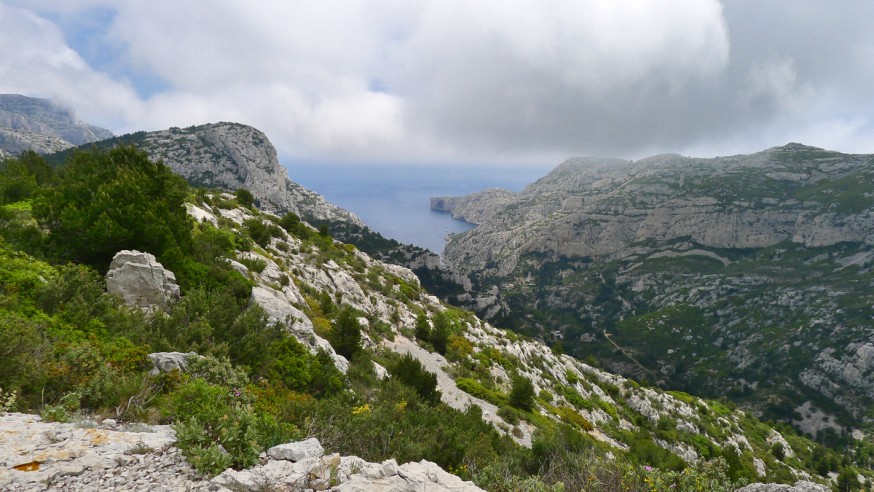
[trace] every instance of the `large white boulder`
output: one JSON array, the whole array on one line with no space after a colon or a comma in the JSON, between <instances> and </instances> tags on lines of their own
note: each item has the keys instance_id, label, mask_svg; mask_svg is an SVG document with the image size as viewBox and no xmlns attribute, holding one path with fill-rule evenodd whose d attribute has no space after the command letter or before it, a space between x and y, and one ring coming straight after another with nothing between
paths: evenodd
<instances>
[{"instance_id":1,"label":"large white boulder","mask_svg":"<svg viewBox=\"0 0 874 492\"><path fill-rule=\"evenodd\" d=\"M115 254L106 277L107 289L109 293L121 296L128 305L145 309L152 310L157 307L165 308L180 298L180 290L173 272L165 269L152 254L133 250L122 250Z\"/></svg>"}]
</instances>

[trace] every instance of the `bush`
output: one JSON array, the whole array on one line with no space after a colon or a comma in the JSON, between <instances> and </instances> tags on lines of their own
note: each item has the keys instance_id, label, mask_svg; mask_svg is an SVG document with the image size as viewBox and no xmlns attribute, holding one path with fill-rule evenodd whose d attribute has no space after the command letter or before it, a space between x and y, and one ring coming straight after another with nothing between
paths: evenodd
<instances>
[{"instance_id":1,"label":"bush","mask_svg":"<svg viewBox=\"0 0 874 492\"><path fill-rule=\"evenodd\" d=\"M423 313L419 313L416 318L415 331L415 335L417 340L421 342L428 342L431 337L431 327L426 315Z\"/></svg>"},{"instance_id":2,"label":"bush","mask_svg":"<svg viewBox=\"0 0 874 492\"><path fill-rule=\"evenodd\" d=\"M414 358L411 354L406 354L397 360L389 369L391 376L406 385L413 388L423 400L433 404L439 403L440 399L440 393L437 387L437 378L435 374L427 371L418 360Z\"/></svg>"},{"instance_id":3,"label":"bush","mask_svg":"<svg viewBox=\"0 0 874 492\"><path fill-rule=\"evenodd\" d=\"M252 207L255 200L253 194L248 190L244 188L238 188L235 193L235 197L238 204L244 207Z\"/></svg>"},{"instance_id":4,"label":"bush","mask_svg":"<svg viewBox=\"0 0 874 492\"><path fill-rule=\"evenodd\" d=\"M328 341L337 353L349 359L351 359L361 351L361 327L357 319L355 311L348 306L344 306L340 311L329 334Z\"/></svg>"},{"instance_id":5,"label":"bush","mask_svg":"<svg viewBox=\"0 0 874 492\"><path fill-rule=\"evenodd\" d=\"M516 375L513 379L513 383L511 391L509 395L509 403L515 407L529 412L532 411L534 403L535 392L533 384L530 380L520 375Z\"/></svg>"},{"instance_id":6,"label":"bush","mask_svg":"<svg viewBox=\"0 0 874 492\"><path fill-rule=\"evenodd\" d=\"M184 420L177 421L173 426L177 436L177 445L182 453L193 467L202 473L214 475L231 466L238 469L252 466L258 462L258 456L261 451L256 419L250 407L244 403L242 390L233 390L212 384L201 378L193 378L170 394L165 412L173 416L185 416Z\"/></svg>"},{"instance_id":7,"label":"bush","mask_svg":"<svg viewBox=\"0 0 874 492\"><path fill-rule=\"evenodd\" d=\"M33 211L36 218L50 232L49 242L59 259L83 262L105 272L115 253L123 249L135 249L152 253L168 268L172 270L181 265L183 252L190 251L193 220L189 217L184 206L188 190L187 182L162 163L151 162L145 153L132 147L117 147L107 152L96 150L76 152L70 161L60 169L56 185L45 188L34 203Z\"/></svg>"}]
</instances>

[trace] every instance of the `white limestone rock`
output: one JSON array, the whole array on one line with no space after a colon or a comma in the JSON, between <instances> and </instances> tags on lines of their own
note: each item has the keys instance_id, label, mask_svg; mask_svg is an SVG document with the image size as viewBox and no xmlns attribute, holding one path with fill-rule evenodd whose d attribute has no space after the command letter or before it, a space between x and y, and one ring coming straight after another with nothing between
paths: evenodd
<instances>
[{"instance_id":1,"label":"white limestone rock","mask_svg":"<svg viewBox=\"0 0 874 492\"><path fill-rule=\"evenodd\" d=\"M147 355L148 359L152 362L154 367L149 373L153 375L169 372L173 370L179 370L183 372L186 370L188 361L190 357L201 357L193 352L186 353L176 352L158 352Z\"/></svg>"},{"instance_id":2,"label":"white limestone rock","mask_svg":"<svg viewBox=\"0 0 874 492\"><path fill-rule=\"evenodd\" d=\"M267 454L270 458L278 460L285 460L295 462L308 458L316 457L320 457L324 454L324 450L317 438L310 438L303 441L287 443L275 446L267 450Z\"/></svg>"},{"instance_id":3,"label":"white limestone rock","mask_svg":"<svg viewBox=\"0 0 874 492\"><path fill-rule=\"evenodd\" d=\"M155 258L152 254L133 250L124 250L117 253L113 259L106 277L107 292L121 296L128 305L149 310L156 308L165 308L180 298L180 292L174 273L165 269Z\"/></svg>"}]
</instances>

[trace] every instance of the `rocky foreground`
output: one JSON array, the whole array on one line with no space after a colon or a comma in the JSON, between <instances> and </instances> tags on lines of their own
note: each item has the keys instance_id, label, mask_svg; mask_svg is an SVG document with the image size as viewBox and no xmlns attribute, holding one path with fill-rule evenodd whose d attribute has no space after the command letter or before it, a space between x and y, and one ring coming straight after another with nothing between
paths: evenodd
<instances>
[{"instance_id":1,"label":"rocky foreground","mask_svg":"<svg viewBox=\"0 0 874 492\"><path fill-rule=\"evenodd\" d=\"M0 417L0 489L7 491L81 491L114 490L137 491L240 491L273 490L390 491L480 491L478 487L444 471L437 465L426 460L398 465L394 459L372 464L354 456L327 455L316 439L276 446L263 454L261 463L249 470L237 471L230 469L213 478L200 476L189 465L176 447L173 430L168 426L152 426L140 424L121 425L110 419L97 422L85 420L74 424L45 422L35 415L12 413Z\"/></svg>"}]
</instances>

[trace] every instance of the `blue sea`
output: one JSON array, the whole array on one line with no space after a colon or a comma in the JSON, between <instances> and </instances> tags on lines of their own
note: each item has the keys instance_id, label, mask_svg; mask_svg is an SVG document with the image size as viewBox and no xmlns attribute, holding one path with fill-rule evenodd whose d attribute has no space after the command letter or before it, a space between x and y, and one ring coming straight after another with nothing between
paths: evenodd
<instances>
[{"instance_id":1,"label":"blue sea","mask_svg":"<svg viewBox=\"0 0 874 492\"><path fill-rule=\"evenodd\" d=\"M513 191L520 191L528 184L548 173L550 166L537 165L500 168L495 166L472 167L427 165L374 165L295 162L288 166L290 179L324 196L328 201L357 214L372 229L389 238L427 248L435 252L442 252L448 234L467 231L475 226L464 221L452 219L450 214L430 210L430 196L458 196L497 186Z\"/></svg>"}]
</instances>

